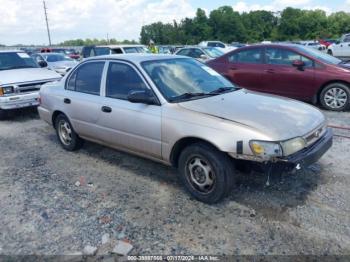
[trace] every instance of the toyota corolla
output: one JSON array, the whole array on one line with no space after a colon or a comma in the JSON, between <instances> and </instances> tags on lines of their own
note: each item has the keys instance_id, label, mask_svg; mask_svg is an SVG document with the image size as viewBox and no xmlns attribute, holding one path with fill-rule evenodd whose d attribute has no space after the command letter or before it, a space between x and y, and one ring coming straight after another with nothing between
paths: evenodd
<instances>
[{"instance_id":1,"label":"toyota corolla","mask_svg":"<svg viewBox=\"0 0 350 262\"><path fill-rule=\"evenodd\" d=\"M39 111L41 118L53 126L56 130L59 141L66 150L72 151L81 147L85 139L167 164L178 168L181 179L188 190L198 200L208 203L217 202L229 193L233 186L236 175L235 164L239 159L263 166L282 166L289 169L307 166L317 161L332 146L332 132L326 125L326 118L317 108L294 100L250 91L236 87L214 70L191 58L162 55L128 55L95 57L85 60L68 73L60 82L44 85L40 92L41 100Z\"/></svg>"}]
</instances>

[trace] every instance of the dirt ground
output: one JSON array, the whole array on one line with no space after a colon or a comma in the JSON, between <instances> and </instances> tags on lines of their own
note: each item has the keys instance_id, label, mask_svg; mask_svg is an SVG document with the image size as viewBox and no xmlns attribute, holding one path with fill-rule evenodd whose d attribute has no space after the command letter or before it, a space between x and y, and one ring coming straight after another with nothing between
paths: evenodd
<instances>
[{"instance_id":1,"label":"dirt ground","mask_svg":"<svg viewBox=\"0 0 350 262\"><path fill-rule=\"evenodd\" d=\"M64 151L59 145L53 128L39 119L35 111L22 111L15 114L11 119L0 122L0 254L9 255L45 254L50 255L81 252L86 245L101 246L102 235L109 233L112 239L127 239L134 247L130 254L154 255L160 254L263 255L295 255L300 254L323 255L350 255L350 139L335 137L332 149L315 165L294 174L279 174L271 178L270 186L266 186L266 174L240 174L236 187L228 198L220 204L210 206L194 200L185 191L178 181L175 170L150 161L88 142L80 151L72 153ZM327 113L330 123L335 125L350 126L350 113ZM349 131L334 130L349 137Z\"/></svg>"}]
</instances>

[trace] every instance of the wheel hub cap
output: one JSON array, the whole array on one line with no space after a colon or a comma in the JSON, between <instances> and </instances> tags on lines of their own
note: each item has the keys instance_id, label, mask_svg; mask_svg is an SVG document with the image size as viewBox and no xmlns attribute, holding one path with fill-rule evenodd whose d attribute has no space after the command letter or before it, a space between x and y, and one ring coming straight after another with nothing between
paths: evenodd
<instances>
[{"instance_id":1,"label":"wheel hub cap","mask_svg":"<svg viewBox=\"0 0 350 262\"><path fill-rule=\"evenodd\" d=\"M326 92L324 100L325 100L326 105L332 108L342 108L346 104L348 100L348 96L346 92L343 89L336 87L330 89Z\"/></svg>"},{"instance_id":2,"label":"wheel hub cap","mask_svg":"<svg viewBox=\"0 0 350 262\"><path fill-rule=\"evenodd\" d=\"M194 157L191 161L188 162L189 178L189 180L192 186L198 190L204 193L206 193L210 192L213 188L215 180L215 176L213 171L210 165L204 160L198 157Z\"/></svg>"},{"instance_id":3,"label":"wheel hub cap","mask_svg":"<svg viewBox=\"0 0 350 262\"><path fill-rule=\"evenodd\" d=\"M65 121L61 121L59 124L59 133L61 141L66 145L69 145L71 143L72 137L72 131L70 125Z\"/></svg>"}]
</instances>

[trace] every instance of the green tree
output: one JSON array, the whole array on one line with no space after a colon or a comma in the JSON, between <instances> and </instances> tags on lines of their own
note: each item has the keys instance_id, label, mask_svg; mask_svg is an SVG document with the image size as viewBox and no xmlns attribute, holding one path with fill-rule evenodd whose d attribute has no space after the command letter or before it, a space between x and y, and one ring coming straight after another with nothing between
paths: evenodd
<instances>
[{"instance_id":1,"label":"green tree","mask_svg":"<svg viewBox=\"0 0 350 262\"><path fill-rule=\"evenodd\" d=\"M243 25L242 20L238 12L233 11L232 7L228 6L223 6L211 12L209 18L209 24L212 28L213 33L212 35L213 39L221 40L225 42L242 41L247 41L246 29Z\"/></svg>"}]
</instances>

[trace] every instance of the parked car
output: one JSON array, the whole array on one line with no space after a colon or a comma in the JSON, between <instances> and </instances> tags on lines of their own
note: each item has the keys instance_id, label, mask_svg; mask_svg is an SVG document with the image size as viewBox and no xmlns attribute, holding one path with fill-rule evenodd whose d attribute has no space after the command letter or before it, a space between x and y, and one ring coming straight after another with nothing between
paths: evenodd
<instances>
[{"instance_id":1,"label":"parked car","mask_svg":"<svg viewBox=\"0 0 350 262\"><path fill-rule=\"evenodd\" d=\"M158 52L160 54L173 54L175 52L175 48L172 46L168 46L160 45L162 46L157 46Z\"/></svg>"},{"instance_id":2,"label":"parked car","mask_svg":"<svg viewBox=\"0 0 350 262\"><path fill-rule=\"evenodd\" d=\"M0 118L4 117L8 110L27 107L36 106L39 104L38 97L39 99L39 90L42 84L49 82L55 81L61 78L61 76L54 72L46 69L40 68L28 54L19 50L13 51L0 51Z\"/></svg>"},{"instance_id":3,"label":"parked car","mask_svg":"<svg viewBox=\"0 0 350 262\"><path fill-rule=\"evenodd\" d=\"M105 55L114 54L136 53L150 53L150 51L143 45L111 45L107 46L87 46L83 47L82 51L82 55L84 59L89 57Z\"/></svg>"},{"instance_id":4,"label":"parked car","mask_svg":"<svg viewBox=\"0 0 350 262\"><path fill-rule=\"evenodd\" d=\"M322 44L317 41L304 41L302 42L301 43L301 44L307 47L313 48L322 52L327 52L327 50L326 46Z\"/></svg>"},{"instance_id":5,"label":"parked car","mask_svg":"<svg viewBox=\"0 0 350 262\"><path fill-rule=\"evenodd\" d=\"M237 88L215 71L192 58L168 55L130 55L96 57L85 60L70 72L59 82L46 85L40 90L41 102L39 113L42 118L56 129L58 139L64 149L72 151L81 147L85 139L164 163L178 168L181 179L191 194L200 201L211 203L217 202L231 191L236 175L234 164L243 159L252 164L290 169L306 166L318 160L332 146L332 131L327 128L325 116L317 109L301 102Z\"/></svg>"},{"instance_id":6,"label":"parked car","mask_svg":"<svg viewBox=\"0 0 350 262\"><path fill-rule=\"evenodd\" d=\"M59 48L53 48L52 47L51 52L56 53L60 53L71 58L72 59L78 60L80 59L80 55L75 49Z\"/></svg>"},{"instance_id":7,"label":"parked car","mask_svg":"<svg viewBox=\"0 0 350 262\"><path fill-rule=\"evenodd\" d=\"M55 71L63 76L64 75L72 68L78 64L79 63L75 60L61 53L36 53L38 54L33 54L32 57L39 63L41 62L39 61L44 61L48 64L47 68Z\"/></svg>"},{"instance_id":8,"label":"parked car","mask_svg":"<svg viewBox=\"0 0 350 262\"><path fill-rule=\"evenodd\" d=\"M344 34L340 39L339 41L335 41L337 42L332 44L328 47L328 54L338 57L343 58L350 58L350 34Z\"/></svg>"},{"instance_id":9,"label":"parked car","mask_svg":"<svg viewBox=\"0 0 350 262\"><path fill-rule=\"evenodd\" d=\"M219 72L233 82L242 87L253 90L289 97L314 103L320 102L323 107L329 110L340 111L348 109L350 102L350 69L349 65L336 58L313 49L300 45L292 45L272 44L270 45L256 45L237 49L219 58L209 61L208 65Z\"/></svg>"},{"instance_id":10,"label":"parked car","mask_svg":"<svg viewBox=\"0 0 350 262\"><path fill-rule=\"evenodd\" d=\"M233 42L229 45L231 46L235 48L235 49L238 48L243 47L248 45L246 44L245 44L238 42Z\"/></svg>"},{"instance_id":11,"label":"parked car","mask_svg":"<svg viewBox=\"0 0 350 262\"><path fill-rule=\"evenodd\" d=\"M338 42L336 41L338 40L331 39L320 39L319 42L321 44L325 46L326 46L327 49L331 44Z\"/></svg>"},{"instance_id":12,"label":"parked car","mask_svg":"<svg viewBox=\"0 0 350 262\"><path fill-rule=\"evenodd\" d=\"M200 43L199 42L198 46L205 47L214 47L219 49L223 52L226 53L231 51L235 49L236 49L236 47L228 45L220 41L204 41Z\"/></svg>"},{"instance_id":13,"label":"parked car","mask_svg":"<svg viewBox=\"0 0 350 262\"><path fill-rule=\"evenodd\" d=\"M210 60L221 56L225 53L216 48L212 47L198 47L194 46L192 47L186 47L179 50L175 53L175 55L179 55L191 57L196 59L202 62L208 61Z\"/></svg>"}]
</instances>

